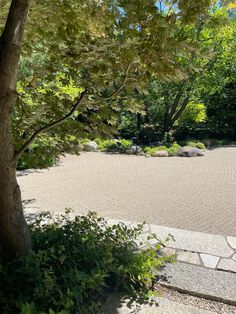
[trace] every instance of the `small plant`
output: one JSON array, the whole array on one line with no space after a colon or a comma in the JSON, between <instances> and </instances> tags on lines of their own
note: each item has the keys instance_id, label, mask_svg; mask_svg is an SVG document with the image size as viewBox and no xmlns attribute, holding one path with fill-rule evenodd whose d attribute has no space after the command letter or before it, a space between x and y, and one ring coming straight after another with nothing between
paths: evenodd
<instances>
[{"instance_id":1,"label":"small plant","mask_svg":"<svg viewBox=\"0 0 236 314\"><path fill-rule=\"evenodd\" d=\"M120 139L118 143L119 147L119 152L122 153L127 153L125 152L129 151L133 144L134 143L130 140L121 139L121 141Z\"/></svg>"},{"instance_id":2,"label":"small plant","mask_svg":"<svg viewBox=\"0 0 236 314\"><path fill-rule=\"evenodd\" d=\"M204 150L206 149L205 145L201 142L198 142L190 141L186 143L188 144L186 145L193 147L201 149L205 149Z\"/></svg>"},{"instance_id":3,"label":"small plant","mask_svg":"<svg viewBox=\"0 0 236 314\"><path fill-rule=\"evenodd\" d=\"M98 218L94 212L86 216L77 216L73 221L68 217L69 210L65 215L61 215L54 218L49 215L41 215L30 225L33 243L33 251L27 256L17 257L11 261L4 261L0 259L0 303L1 313L28 313L32 314L49 313L78 313L83 314L96 313L109 290L118 286L135 295L147 296L152 289L152 285L159 268L165 265L166 261L171 261L172 257L158 256L157 251L164 245L158 240L156 247L150 247L145 251L140 251L138 239L144 226L141 224L134 228L130 228L121 223L110 227L103 218Z\"/></svg>"},{"instance_id":4,"label":"small plant","mask_svg":"<svg viewBox=\"0 0 236 314\"><path fill-rule=\"evenodd\" d=\"M170 147L167 149L169 157L170 156L174 156L176 155L178 151L181 147L178 143L177 145L177 142L174 142L171 147Z\"/></svg>"},{"instance_id":5,"label":"small plant","mask_svg":"<svg viewBox=\"0 0 236 314\"><path fill-rule=\"evenodd\" d=\"M105 140L101 142L100 143L98 147L98 149L104 152L118 152L119 148L119 147L118 143L114 140L110 139L111 140Z\"/></svg>"}]
</instances>

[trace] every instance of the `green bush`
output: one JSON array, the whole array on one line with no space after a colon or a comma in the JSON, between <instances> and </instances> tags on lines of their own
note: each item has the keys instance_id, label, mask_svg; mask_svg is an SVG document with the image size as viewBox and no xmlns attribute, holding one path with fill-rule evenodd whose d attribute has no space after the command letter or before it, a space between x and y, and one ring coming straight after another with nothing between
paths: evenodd
<instances>
[{"instance_id":1,"label":"green bush","mask_svg":"<svg viewBox=\"0 0 236 314\"><path fill-rule=\"evenodd\" d=\"M175 142L174 142L171 147L170 147L167 149L169 157L170 156L175 156L180 148L181 148L181 146Z\"/></svg>"},{"instance_id":2,"label":"green bush","mask_svg":"<svg viewBox=\"0 0 236 314\"><path fill-rule=\"evenodd\" d=\"M171 261L172 257L157 256L157 250L161 248L162 243L143 251L138 250L137 240L142 231L142 224L132 229L123 224L108 226L106 222L92 213L86 216L78 216L72 221L66 213L51 220L50 216L41 215L35 222L30 225L33 243L33 251L27 256L17 257L11 261L4 261L0 259L0 303L1 313L27 313L31 314L48 313L78 313L83 314L96 313L108 292L113 288L118 286L140 296L146 296L150 293L153 281L156 277L159 267L164 266L167 261Z\"/></svg>"},{"instance_id":3,"label":"green bush","mask_svg":"<svg viewBox=\"0 0 236 314\"><path fill-rule=\"evenodd\" d=\"M98 149L104 152L118 152L119 148L119 147L118 143L114 140L110 139L112 140L105 140L99 143L101 144L98 145Z\"/></svg>"},{"instance_id":4,"label":"green bush","mask_svg":"<svg viewBox=\"0 0 236 314\"><path fill-rule=\"evenodd\" d=\"M186 145L193 147L201 149L206 149L205 145L201 142L196 142L190 141L186 143L188 144Z\"/></svg>"},{"instance_id":5,"label":"green bush","mask_svg":"<svg viewBox=\"0 0 236 314\"><path fill-rule=\"evenodd\" d=\"M133 143L131 140L129 140L121 139L121 141L120 139L118 143L119 147L119 152L121 153L125 153L132 147Z\"/></svg>"},{"instance_id":6,"label":"green bush","mask_svg":"<svg viewBox=\"0 0 236 314\"><path fill-rule=\"evenodd\" d=\"M90 139L86 138L85 139L81 139L80 142L80 144L84 145L85 144L86 144L91 141Z\"/></svg>"},{"instance_id":7,"label":"green bush","mask_svg":"<svg viewBox=\"0 0 236 314\"><path fill-rule=\"evenodd\" d=\"M57 139L49 136L50 137L45 137L39 138L32 144L29 147L22 155L19 159L17 166L18 171L19 170L23 170L31 168L45 168L50 167L57 163L59 159L60 150L59 147L60 145L57 146Z\"/></svg>"},{"instance_id":8,"label":"green bush","mask_svg":"<svg viewBox=\"0 0 236 314\"><path fill-rule=\"evenodd\" d=\"M123 139L119 140L115 140L112 139L108 140L103 140L97 141L99 150L107 152L115 152L126 153L132 146L132 141Z\"/></svg>"},{"instance_id":9,"label":"green bush","mask_svg":"<svg viewBox=\"0 0 236 314\"><path fill-rule=\"evenodd\" d=\"M154 156L157 151L165 150L168 151L168 148L165 146L158 146L156 147L146 147L144 148L144 152L145 152L150 155L153 156Z\"/></svg>"}]
</instances>

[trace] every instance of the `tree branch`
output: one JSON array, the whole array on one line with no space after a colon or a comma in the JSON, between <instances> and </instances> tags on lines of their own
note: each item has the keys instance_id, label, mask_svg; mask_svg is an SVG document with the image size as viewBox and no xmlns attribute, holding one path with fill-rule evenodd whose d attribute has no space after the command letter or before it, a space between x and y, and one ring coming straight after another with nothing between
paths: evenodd
<instances>
[{"instance_id":1,"label":"tree branch","mask_svg":"<svg viewBox=\"0 0 236 314\"><path fill-rule=\"evenodd\" d=\"M178 119L184 111L186 108L189 102L190 98L189 96L185 98L182 103L180 108L172 118L171 120L171 124L173 127L173 125Z\"/></svg>"},{"instance_id":2,"label":"tree branch","mask_svg":"<svg viewBox=\"0 0 236 314\"><path fill-rule=\"evenodd\" d=\"M106 97L101 97L105 100L108 100L120 93L121 89L122 90L126 83L129 78L128 79L128 74L130 69L133 62L132 60L128 65L125 71L125 77L122 83L119 85L118 89L113 92L108 96Z\"/></svg>"},{"instance_id":3,"label":"tree branch","mask_svg":"<svg viewBox=\"0 0 236 314\"><path fill-rule=\"evenodd\" d=\"M65 121L70 117L72 116L72 115L77 109L81 103L87 93L87 89L80 94L80 95L78 99L68 114L67 114L61 118L46 125L47 126L42 127L35 131L29 139L29 140L25 142L19 150L15 152L14 157L14 161L17 161L18 159L25 150L35 139L38 135L47 131L53 128L54 127L59 125Z\"/></svg>"}]
</instances>

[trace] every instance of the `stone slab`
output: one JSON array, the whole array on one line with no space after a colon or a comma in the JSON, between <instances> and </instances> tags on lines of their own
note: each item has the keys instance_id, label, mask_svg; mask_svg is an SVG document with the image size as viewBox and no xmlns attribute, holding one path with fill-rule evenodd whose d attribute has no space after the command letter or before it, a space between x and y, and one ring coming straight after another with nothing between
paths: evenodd
<instances>
[{"instance_id":1,"label":"stone slab","mask_svg":"<svg viewBox=\"0 0 236 314\"><path fill-rule=\"evenodd\" d=\"M184 250L202 253L224 257L230 257L234 252L232 248L230 248L226 240L223 236L219 235L215 235L198 232L179 229L157 225L152 225L151 223L150 228L152 233L156 233L157 236L162 239L165 239L168 234L173 235L175 241L171 241L168 246L179 249Z\"/></svg>"},{"instance_id":2,"label":"stone slab","mask_svg":"<svg viewBox=\"0 0 236 314\"><path fill-rule=\"evenodd\" d=\"M230 236L228 236L227 239L228 242L232 248L236 250L236 237Z\"/></svg>"},{"instance_id":3,"label":"stone slab","mask_svg":"<svg viewBox=\"0 0 236 314\"><path fill-rule=\"evenodd\" d=\"M210 268L215 269L220 259L220 257L215 256L207 254L200 254L200 256L202 260L204 266Z\"/></svg>"},{"instance_id":4,"label":"stone slab","mask_svg":"<svg viewBox=\"0 0 236 314\"><path fill-rule=\"evenodd\" d=\"M99 314L158 314L215 314L215 311L200 309L192 305L174 302L174 301L164 298L158 298L157 305L141 304L134 302L131 303L129 298L125 297L120 293L114 293L110 296L109 296L104 306L99 312Z\"/></svg>"},{"instance_id":5,"label":"stone slab","mask_svg":"<svg viewBox=\"0 0 236 314\"><path fill-rule=\"evenodd\" d=\"M199 266L183 263L178 262L175 264L168 264L160 273L160 283L164 286L172 288L178 291L187 293L193 295L226 303L236 305L236 273L232 273L223 271L210 269Z\"/></svg>"},{"instance_id":6,"label":"stone slab","mask_svg":"<svg viewBox=\"0 0 236 314\"><path fill-rule=\"evenodd\" d=\"M197 253L195 253L187 251L178 251L177 256L177 260L180 261L189 263L193 264L200 265L200 259Z\"/></svg>"},{"instance_id":7,"label":"stone slab","mask_svg":"<svg viewBox=\"0 0 236 314\"><path fill-rule=\"evenodd\" d=\"M234 272L236 273L236 261L235 261L231 259L226 259L222 258L219 263L218 267L217 268L222 270ZM236 285L235 287L235 295L236 293Z\"/></svg>"}]
</instances>

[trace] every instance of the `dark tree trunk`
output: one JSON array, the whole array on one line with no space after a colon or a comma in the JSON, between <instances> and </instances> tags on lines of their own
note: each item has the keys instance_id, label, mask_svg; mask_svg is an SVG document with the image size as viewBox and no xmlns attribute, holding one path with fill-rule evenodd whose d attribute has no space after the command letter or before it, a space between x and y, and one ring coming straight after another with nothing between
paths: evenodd
<instances>
[{"instance_id":1,"label":"dark tree trunk","mask_svg":"<svg viewBox=\"0 0 236 314\"><path fill-rule=\"evenodd\" d=\"M30 0L12 0L7 21L3 32L0 38L0 243L3 257L8 258L16 254L25 254L31 249L31 238L23 213L20 188L17 183L16 176L16 166L17 160L14 155L14 148L12 134L11 117L17 97L16 90L16 83L19 64L23 33L29 7Z\"/></svg>"}]
</instances>

